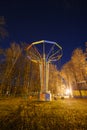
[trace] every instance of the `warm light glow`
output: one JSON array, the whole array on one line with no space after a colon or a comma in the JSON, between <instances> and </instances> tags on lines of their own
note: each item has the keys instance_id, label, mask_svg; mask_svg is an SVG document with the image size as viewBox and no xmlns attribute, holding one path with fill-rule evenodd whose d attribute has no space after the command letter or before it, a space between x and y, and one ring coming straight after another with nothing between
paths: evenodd
<instances>
[{"instance_id":1,"label":"warm light glow","mask_svg":"<svg viewBox=\"0 0 87 130\"><path fill-rule=\"evenodd\" d=\"M71 94L71 90L70 89L66 89L66 95L70 95Z\"/></svg>"}]
</instances>

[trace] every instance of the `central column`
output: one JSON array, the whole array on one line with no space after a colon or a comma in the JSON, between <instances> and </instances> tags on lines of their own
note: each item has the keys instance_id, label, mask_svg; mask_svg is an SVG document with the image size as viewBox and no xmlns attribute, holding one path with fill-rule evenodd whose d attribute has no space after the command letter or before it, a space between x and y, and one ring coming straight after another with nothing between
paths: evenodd
<instances>
[{"instance_id":1,"label":"central column","mask_svg":"<svg viewBox=\"0 0 87 130\"><path fill-rule=\"evenodd\" d=\"M40 96L40 100L46 100L44 101L49 100L50 100L50 97L48 96L50 96L48 92L48 87L49 73L49 62L46 61L45 48L45 44L43 44L43 51L42 60L40 64L39 63L40 67L40 75L41 87Z\"/></svg>"},{"instance_id":2,"label":"central column","mask_svg":"<svg viewBox=\"0 0 87 130\"><path fill-rule=\"evenodd\" d=\"M49 63L44 62L46 63L44 64L43 60L40 64L40 75L41 89L41 93L45 93L48 92L48 88L49 74Z\"/></svg>"},{"instance_id":3,"label":"central column","mask_svg":"<svg viewBox=\"0 0 87 130\"><path fill-rule=\"evenodd\" d=\"M43 64L42 62L43 66L42 69L43 67L43 92L46 93L46 63L45 50L45 43L43 43L43 62L42 60Z\"/></svg>"}]
</instances>

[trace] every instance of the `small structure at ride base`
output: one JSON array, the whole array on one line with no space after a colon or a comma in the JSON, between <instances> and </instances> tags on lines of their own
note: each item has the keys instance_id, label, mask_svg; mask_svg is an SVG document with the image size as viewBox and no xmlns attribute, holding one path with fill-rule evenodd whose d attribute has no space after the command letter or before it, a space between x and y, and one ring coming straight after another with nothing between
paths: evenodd
<instances>
[{"instance_id":1,"label":"small structure at ride base","mask_svg":"<svg viewBox=\"0 0 87 130\"><path fill-rule=\"evenodd\" d=\"M39 100L44 101L50 101L52 100L51 96L51 92L48 89L49 73L49 65L50 63L58 61L62 56L62 47L57 43L52 41L42 40L41 41L37 41L32 43L28 46L26 50L28 51L28 56L27 54L28 59L32 61L32 62L39 63L40 73L40 80L41 84L40 93Z\"/></svg>"}]
</instances>

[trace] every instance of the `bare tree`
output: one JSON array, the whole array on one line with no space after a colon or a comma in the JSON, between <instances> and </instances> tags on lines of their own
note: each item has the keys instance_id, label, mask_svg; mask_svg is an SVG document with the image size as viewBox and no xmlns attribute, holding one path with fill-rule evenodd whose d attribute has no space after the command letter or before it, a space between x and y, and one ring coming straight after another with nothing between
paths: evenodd
<instances>
[{"instance_id":1,"label":"bare tree","mask_svg":"<svg viewBox=\"0 0 87 130\"><path fill-rule=\"evenodd\" d=\"M15 43L12 43L10 48L6 49L5 54L5 69L4 69L1 83L1 90L3 93L3 90L5 94L7 92L10 91L11 87L11 78L13 70L14 67L21 53L21 50L19 45Z\"/></svg>"}]
</instances>

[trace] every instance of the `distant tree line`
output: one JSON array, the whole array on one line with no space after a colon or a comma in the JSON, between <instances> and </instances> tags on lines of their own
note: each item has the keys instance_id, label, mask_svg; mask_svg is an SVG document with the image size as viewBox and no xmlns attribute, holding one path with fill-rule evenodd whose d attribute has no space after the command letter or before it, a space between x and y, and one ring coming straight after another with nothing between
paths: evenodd
<instances>
[{"instance_id":1,"label":"distant tree line","mask_svg":"<svg viewBox=\"0 0 87 130\"><path fill-rule=\"evenodd\" d=\"M61 73L62 77L64 77L64 80L65 78L67 84L66 85L70 87L71 87L72 90L78 90L80 94L80 96L82 96L81 91L82 90L87 90L87 63L86 56L86 52L85 52L80 48L78 48L74 50L71 57L70 61L67 62L67 63L62 66Z\"/></svg>"}]
</instances>

